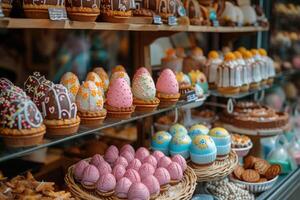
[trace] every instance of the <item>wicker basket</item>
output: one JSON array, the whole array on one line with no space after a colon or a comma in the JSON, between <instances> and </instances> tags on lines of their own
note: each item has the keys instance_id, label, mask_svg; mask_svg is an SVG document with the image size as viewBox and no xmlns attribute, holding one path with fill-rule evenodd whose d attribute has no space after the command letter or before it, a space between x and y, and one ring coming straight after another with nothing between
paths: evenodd
<instances>
[{"instance_id":1,"label":"wicker basket","mask_svg":"<svg viewBox=\"0 0 300 200\"><path fill-rule=\"evenodd\" d=\"M184 177L182 181L176 185L170 187L168 191L162 193L155 199L160 200L188 200L192 198L195 189L197 184L197 177L193 170L189 167L188 167L184 174ZM117 200L118 198L114 196L108 197L101 197L95 192L88 191L81 186L81 185L76 183L73 177L73 169L74 165L70 167L69 166L68 172L65 177L65 181L71 192L73 196L74 196L79 199L92 200Z\"/></svg>"},{"instance_id":2,"label":"wicker basket","mask_svg":"<svg viewBox=\"0 0 300 200\"><path fill-rule=\"evenodd\" d=\"M229 155L226 159L221 161L219 160L215 161L212 165L204 166L195 165L194 163L190 162L189 161L189 166L193 169L197 176L197 182L213 181L217 180L222 179L230 174L231 174L235 167L238 163L238 158L237 154L233 151L231 151Z\"/></svg>"}]
</instances>

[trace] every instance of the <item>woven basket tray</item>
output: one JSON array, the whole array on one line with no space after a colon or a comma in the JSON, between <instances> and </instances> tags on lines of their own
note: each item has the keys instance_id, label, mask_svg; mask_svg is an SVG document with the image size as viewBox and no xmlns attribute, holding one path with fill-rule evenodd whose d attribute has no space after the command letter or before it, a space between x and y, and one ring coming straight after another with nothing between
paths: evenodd
<instances>
[{"instance_id":1,"label":"woven basket tray","mask_svg":"<svg viewBox=\"0 0 300 200\"><path fill-rule=\"evenodd\" d=\"M238 158L237 154L233 151L231 151L229 155L225 160L219 161L215 161L212 165L206 166L202 166L196 165L191 162L189 162L189 166L193 169L197 176L197 182L213 181L217 180L222 179L230 174L231 174L235 167L238 163Z\"/></svg>"},{"instance_id":2,"label":"woven basket tray","mask_svg":"<svg viewBox=\"0 0 300 200\"><path fill-rule=\"evenodd\" d=\"M184 174L184 177L182 181L176 185L170 187L168 191L162 193L155 199L160 200L187 200L191 199L197 184L197 177L193 170L189 167L188 167ZM68 170L68 172L65 177L65 181L71 192L73 196L74 196L79 199L90 200L118 200L118 198L114 196L108 197L101 197L94 192L88 191L81 186L81 185L76 183L73 177L73 167L75 166L71 166Z\"/></svg>"}]
</instances>

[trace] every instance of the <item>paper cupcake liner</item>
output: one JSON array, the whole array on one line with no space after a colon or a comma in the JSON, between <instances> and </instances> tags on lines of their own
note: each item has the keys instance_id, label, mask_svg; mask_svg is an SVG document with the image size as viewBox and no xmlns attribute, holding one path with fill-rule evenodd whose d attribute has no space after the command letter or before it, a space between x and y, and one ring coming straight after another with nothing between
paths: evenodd
<instances>
[{"instance_id":1,"label":"paper cupcake liner","mask_svg":"<svg viewBox=\"0 0 300 200\"><path fill-rule=\"evenodd\" d=\"M226 155L230 153L231 148L231 144L227 144L229 145L217 146L216 145L217 149L217 155Z\"/></svg>"}]
</instances>

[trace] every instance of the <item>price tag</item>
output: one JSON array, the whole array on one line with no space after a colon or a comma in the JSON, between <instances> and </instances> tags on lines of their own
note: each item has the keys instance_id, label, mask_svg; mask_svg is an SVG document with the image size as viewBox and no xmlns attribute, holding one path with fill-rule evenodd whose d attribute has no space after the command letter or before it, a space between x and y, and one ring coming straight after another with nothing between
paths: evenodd
<instances>
[{"instance_id":1,"label":"price tag","mask_svg":"<svg viewBox=\"0 0 300 200\"><path fill-rule=\"evenodd\" d=\"M156 24L161 25L163 23L161 17L158 15L154 15L153 18L153 23Z\"/></svg>"},{"instance_id":2,"label":"price tag","mask_svg":"<svg viewBox=\"0 0 300 200\"><path fill-rule=\"evenodd\" d=\"M192 102L197 100L197 98L196 94L194 90L190 91L186 93L186 98L187 102Z\"/></svg>"},{"instance_id":3,"label":"price tag","mask_svg":"<svg viewBox=\"0 0 300 200\"><path fill-rule=\"evenodd\" d=\"M69 19L67 17L67 13L65 8L48 8L48 9L50 20L56 21L59 20L65 20Z\"/></svg>"},{"instance_id":4,"label":"price tag","mask_svg":"<svg viewBox=\"0 0 300 200\"><path fill-rule=\"evenodd\" d=\"M174 16L169 16L168 19L168 25L173 26L177 25L177 18Z\"/></svg>"}]
</instances>

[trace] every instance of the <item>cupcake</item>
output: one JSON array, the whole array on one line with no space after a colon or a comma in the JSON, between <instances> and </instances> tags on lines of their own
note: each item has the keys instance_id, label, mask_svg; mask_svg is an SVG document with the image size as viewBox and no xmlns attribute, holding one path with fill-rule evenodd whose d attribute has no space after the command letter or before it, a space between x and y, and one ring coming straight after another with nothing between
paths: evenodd
<instances>
[{"instance_id":1,"label":"cupcake","mask_svg":"<svg viewBox=\"0 0 300 200\"><path fill-rule=\"evenodd\" d=\"M209 133L209 129L205 126L200 124L196 124L194 125L190 128L188 133L192 140L198 135L207 135Z\"/></svg>"},{"instance_id":2,"label":"cupcake","mask_svg":"<svg viewBox=\"0 0 300 200\"><path fill-rule=\"evenodd\" d=\"M80 119L77 115L77 107L75 103L72 103L67 90L64 86L59 84L55 84L50 88L45 96L44 100L45 101L41 102L43 110L44 119L44 123L47 129L47 135L51 137L59 137L69 135L76 133L79 127Z\"/></svg>"},{"instance_id":3,"label":"cupcake","mask_svg":"<svg viewBox=\"0 0 300 200\"><path fill-rule=\"evenodd\" d=\"M130 186L131 188L132 183L128 178L124 177L117 181L117 183L115 189L115 194L118 198L123 199L127 199L128 195L127 196Z\"/></svg>"},{"instance_id":4,"label":"cupcake","mask_svg":"<svg viewBox=\"0 0 300 200\"><path fill-rule=\"evenodd\" d=\"M116 185L116 178L111 174L106 174L102 176L100 176L100 177L96 184L96 190L97 194L98 194L105 197L112 196L114 192Z\"/></svg>"},{"instance_id":5,"label":"cupcake","mask_svg":"<svg viewBox=\"0 0 300 200\"><path fill-rule=\"evenodd\" d=\"M129 151L123 151L120 153L120 157L124 157L127 161L129 163L135 158L135 154L133 154Z\"/></svg>"},{"instance_id":6,"label":"cupcake","mask_svg":"<svg viewBox=\"0 0 300 200\"><path fill-rule=\"evenodd\" d=\"M100 176L99 173L98 169L94 166L92 165L88 165L84 170L82 178L81 183L83 187L90 190L95 189L96 184Z\"/></svg>"},{"instance_id":7,"label":"cupcake","mask_svg":"<svg viewBox=\"0 0 300 200\"><path fill-rule=\"evenodd\" d=\"M182 71L183 59L176 56L176 50L171 48L166 50L166 54L164 58L161 59L161 64L162 68L167 69L171 69L175 72L177 72Z\"/></svg>"},{"instance_id":8,"label":"cupcake","mask_svg":"<svg viewBox=\"0 0 300 200\"><path fill-rule=\"evenodd\" d=\"M158 163L160 159L166 155L162 152L157 150L153 152L152 155L152 156L156 158L156 159Z\"/></svg>"},{"instance_id":9,"label":"cupcake","mask_svg":"<svg viewBox=\"0 0 300 200\"><path fill-rule=\"evenodd\" d=\"M126 82L128 85L129 87L131 84L130 79L127 73L125 72L127 71L115 71L117 72L113 72L110 78L110 83L111 83L120 78L123 78Z\"/></svg>"},{"instance_id":10,"label":"cupcake","mask_svg":"<svg viewBox=\"0 0 300 200\"><path fill-rule=\"evenodd\" d=\"M216 146L213 140L210 136L206 135L198 135L193 139L192 144L190 148L190 154L192 162L199 165L207 165L211 164L216 160L217 150Z\"/></svg>"},{"instance_id":11,"label":"cupcake","mask_svg":"<svg viewBox=\"0 0 300 200\"><path fill-rule=\"evenodd\" d=\"M251 90L255 90L260 88L260 83L262 79L260 71L260 66L254 61L252 53L249 51L246 50L242 52L242 53L246 66L251 73L250 88Z\"/></svg>"},{"instance_id":12,"label":"cupcake","mask_svg":"<svg viewBox=\"0 0 300 200\"><path fill-rule=\"evenodd\" d=\"M133 99L133 103L135 106L137 111L152 111L156 109L159 104L159 100L156 96L155 98L156 92L156 90L154 82L152 78L148 72L147 70L147 73L142 70L135 72L140 74L139 75L135 75L133 80L132 87Z\"/></svg>"},{"instance_id":13,"label":"cupcake","mask_svg":"<svg viewBox=\"0 0 300 200\"><path fill-rule=\"evenodd\" d=\"M188 73L190 74L188 74L191 80L193 86L196 87L194 86L198 85L202 88L204 93L207 94L208 90L208 85L207 80L205 74L201 72L198 70L195 71L193 70Z\"/></svg>"},{"instance_id":14,"label":"cupcake","mask_svg":"<svg viewBox=\"0 0 300 200\"><path fill-rule=\"evenodd\" d=\"M109 84L109 78L107 74L103 68L101 67L97 67L93 69L93 73L94 71L101 79L103 84L103 88L105 92L107 91Z\"/></svg>"},{"instance_id":15,"label":"cupcake","mask_svg":"<svg viewBox=\"0 0 300 200\"><path fill-rule=\"evenodd\" d=\"M180 96L178 82L177 82L175 74L169 69L164 69L160 75L157 81L156 85L157 93L157 97L159 98L161 107L165 107L176 104Z\"/></svg>"},{"instance_id":16,"label":"cupcake","mask_svg":"<svg viewBox=\"0 0 300 200\"><path fill-rule=\"evenodd\" d=\"M157 179L157 177L156 179L153 175L149 175L151 176L148 176L143 179L142 178L142 183L148 188L150 195L150 199L154 199L159 195L160 191L160 185Z\"/></svg>"},{"instance_id":17,"label":"cupcake","mask_svg":"<svg viewBox=\"0 0 300 200\"><path fill-rule=\"evenodd\" d=\"M105 162L104 158L99 154L95 154L92 158L90 162L90 164L91 164L97 167L99 165L103 162Z\"/></svg>"},{"instance_id":18,"label":"cupcake","mask_svg":"<svg viewBox=\"0 0 300 200\"><path fill-rule=\"evenodd\" d=\"M134 111L135 107L133 105L133 100L132 93L130 87L123 78L119 78L109 84L109 88L107 94L107 100L106 105L108 116L115 118L129 118Z\"/></svg>"},{"instance_id":19,"label":"cupcake","mask_svg":"<svg viewBox=\"0 0 300 200\"><path fill-rule=\"evenodd\" d=\"M215 84L217 80L217 71L218 67L223 61L220 57L217 51L210 51L208 55L208 60L205 66L205 74L207 78L207 83L208 81L209 87L210 89L214 89L216 88L216 84Z\"/></svg>"},{"instance_id":20,"label":"cupcake","mask_svg":"<svg viewBox=\"0 0 300 200\"><path fill-rule=\"evenodd\" d=\"M135 158L139 159L141 162L147 157L151 154L150 153L145 147L141 147L136 151L135 156Z\"/></svg>"},{"instance_id":21,"label":"cupcake","mask_svg":"<svg viewBox=\"0 0 300 200\"><path fill-rule=\"evenodd\" d=\"M261 77L261 83L260 81L261 86L266 86L267 84L268 77L267 72L267 65L266 60L262 58L257 49L251 49L251 52L253 56L253 58L256 64L259 65Z\"/></svg>"},{"instance_id":22,"label":"cupcake","mask_svg":"<svg viewBox=\"0 0 300 200\"><path fill-rule=\"evenodd\" d=\"M102 94L98 89L95 83L91 81L85 81L80 87L78 93L76 97L76 104L78 108L78 115L81 119L81 123L84 124L93 126L94 125L98 125L102 123L106 116L106 109L103 108L103 103L104 103L103 99Z\"/></svg>"},{"instance_id":23,"label":"cupcake","mask_svg":"<svg viewBox=\"0 0 300 200\"><path fill-rule=\"evenodd\" d=\"M99 174L100 176L111 173L112 171L111 166L106 162L101 162L97 167L99 171Z\"/></svg>"},{"instance_id":24,"label":"cupcake","mask_svg":"<svg viewBox=\"0 0 300 200\"><path fill-rule=\"evenodd\" d=\"M217 127L212 129L209 132L209 136L213 139L217 149L217 156L220 157L225 157L230 153L231 147L231 137L227 130L223 128Z\"/></svg>"},{"instance_id":25,"label":"cupcake","mask_svg":"<svg viewBox=\"0 0 300 200\"><path fill-rule=\"evenodd\" d=\"M167 169L170 175L171 180L170 183L171 185L175 185L176 184L180 181L182 180L183 176L183 171L180 165L176 162L173 162L169 165L168 165Z\"/></svg>"},{"instance_id":26,"label":"cupcake","mask_svg":"<svg viewBox=\"0 0 300 200\"><path fill-rule=\"evenodd\" d=\"M152 137L151 144L151 148L154 150L158 150L162 152L166 155L169 155L169 145L172 138L172 137L168 132L164 131L157 131Z\"/></svg>"},{"instance_id":27,"label":"cupcake","mask_svg":"<svg viewBox=\"0 0 300 200\"><path fill-rule=\"evenodd\" d=\"M125 158L121 156L120 157L119 156L115 162L114 161L114 166L118 165L122 165L126 168L128 166L128 162L127 162L126 158Z\"/></svg>"},{"instance_id":28,"label":"cupcake","mask_svg":"<svg viewBox=\"0 0 300 200\"><path fill-rule=\"evenodd\" d=\"M189 148L191 144L191 140L192 141L189 135L185 134L186 135L175 135L173 136L169 146L169 151L172 156L178 154L179 154L185 158L185 159L189 158Z\"/></svg>"},{"instance_id":29,"label":"cupcake","mask_svg":"<svg viewBox=\"0 0 300 200\"><path fill-rule=\"evenodd\" d=\"M187 135L188 133L187 129L182 125L178 123L176 124L175 124L171 126L169 131L173 138L175 135Z\"/></svg>"},{"instance_id":30,"label":"cupcake","mask_svg":"<svg viewBox=\"0 0 300 200\"><path fill-rule=\"evenodd\" d=\"M48 19L49 17L48 9L51 8L65 8L65 1L55 0L51 1L47 1L39 0L38 1L34 0L24 0L23 3L23 7L25 15L25 17L30 18L44 19Z\"/></svg>"},{"instance_id":31,"label":"cupcake","mask_svg":"<svg viewBox=\"0 0 300 200\"><path fill-rule=\"evenodd\" d=\"M250 5L244 5L240 7L241 10L243 14L244 18L244 25L247 26L252 26L256 24L257 20L257 16L254 8Z\"/></svg>"},{"instance_id":32,"label":"cupcake","mask_svg":"<svg viewBox=\"0 0 300 200\"><path fill-rule=\"evenodd\" d=\"M110 164L112 165L117 159L119 156L119 151L117 147L113 145L111 145L106 151L104 157L105 161L106 161Z\"/></svg>"},{"instance_id":33,"label":"cupcake","mask_svg":"<svg viewBox=\"0 0 300 200\"><path fill-rule=\"evenodd\" d=\"M86 81L90 81L94 82L96 86L101 93L101 94L103 97L103 98L105 97L104 93L103 84L104 86L102 79L94 72L89 72L86 77Z\"/></svg>"},{"instance_id":34,"label":"cupcake","mask_svg":"<svg viewBox=\"0 0 300 200\"><path fill-rule=\"evenodd\" d=\"M155 171L155 169L152 165L148 163L145 163L139 168L139 172L138 170L141 179L143 179L148 176L151 175L153 175Z\"/></svg>"},{"instance_id":35,"label":"cupcake","mask_svg":"<svg viewBox=\"0 0 300 200\"><path fill-rule=\"evenodd\" d=\"M276 74L274 65L274 61L269 57L265 49L260 48L258 51L259 53L265 61L266 62L267 74L268 80L267 78L267 83L268 85L272 85L274 81L274 78Z\"/></svg>"},{"instance_id":36,"label":"cupcake","mask_svg":"<svg viewBox=\"0 0 300 200\"><path fill-rule=\"evenodd\" d=\"M154 177L157 179L159 183L161 188L160 189L163 193L163 191L167 191L169 187L169 182L170 184L171 179L170 175L167 169L162 167L155 169Z\"/></svg>"},{"instance_id":37,"label":"cupcake","mask_svg":"<svg viewBox=\"0 0 300 200\"><path fill-rule=\"evenodd\" d=\"M130 187L129 191L128 192L128 200L149 200L150 198L150 193L147 187L142 183L133 183Z\"/></svg>"},{"instance_id":38,"label":"cupcake","mask_svg":"<svg viewBox=\"0 0 300 200\"><path fill-rule=\"evenodd\" d=\"M135 159L132 160L127 167L127 169L133 169L137 171L138 171L142 164L140 160L135 158Z\"/></svg>"},{"instance_id":39,"label":"cupcake","mask_svg":"<svg viewBox=\"0 0 300 200\"><path fill-rule=\"evenodd\" d=\"M82 180L84 171L87 166L89 166L88 162L84 161L86 160L83 160L79 161L79 162L75 164L73 174L74 172L74 176L77 181L81 181Z\"/></svg>"},{"instance_id":40,"label":"cupcake","mask_svg":"<svg viewBox=\"0 0 300 200\"><path fill-rule=\"evenodd\" d=\"M121 150L120 148L120 153L122 153L126 151L128 151L132 154L135 155L135 151L133 147L129 144L124 144L126 145L122 146Z\"/></svg>"},{"instance_id":41,"label":"cupcake","mask_svg":"<svg viewBox=\"0 0 300 200\"><path fill-rule=\"evenodd\" d=\"M115 165L112 171L112 173L116 179L117 181L121 179L123 176L124 178L124 176L126 172L126 168L122 165L118 164L119 165Z\"/></svg>"},{"instance_id":42,"label":"cupcake","mask_svg":"<svg viewBox=\"0 0 300 200\"><path fill-rule=\"evenodd\" d=\"M240 91L242 92L246 92L248 91L250 87L251 78L251 73L250 68L248 68L243 58L241 53L239 51L235 51L234 54L236 58L237 65L241 68L241 78L242 86L240 87Z\"/></svg>"},{"instance_id":43,"label":"cupcake","mask_svg":"<svg viewBox=\"0 0 300 200\"><path fill-rule=\"evenodd\" d=\"M157 167L159 168L160 167L167 168L168 165L172 163L172 161L169 157L165 156L161 158L158 162Z\"/></svg>"},{"instance_id":44,"label":"cupcake","mask_svg":"<svg viewBox=\"0 0 300 200\"><path fill-rule=\"evenodd\" d=\"M191 52L191 55L185 58L183 62L183 73L188 73L194 70L203 70L206 62L206 58L203 54L203 50L202 49L198 47L194 47Z\"/></svg>"},{"instance_id":45,"label":"cupcake","mask_svg":"<svg viewBox=\"0 0 300 200\"><path fill-rule=\"evenodd\" d=\"M0 130L0 134L3 138L5 145L9 147L26 147L41 144L46 130L45 126L43 124L43 119L41 114L35 104L27 97L26 98L24 91L22 97L15 93L22 90L11 85L10 88L6 88L5 91L1 91L0 98L0 110L1 108L0 123L1 127Z\"/></svg>"},{"instance_id":46,"label":"cupcake","mask_svg":"<svg viewBox=\"0 0 300 200\"><path fill-rule=\"evenodd\" d=\"M38 72L34 72L32 76L31 74L24 83L24 89L27 95L32 99L34 98L35 91L38 86L44 81L46 80L44 76L43 76Z\"/></svg>"},{"instance_id":47,"label":"cupcake","mask_svg":"<svg viewBox=\"0 0 300 200\"><path fill-rule=\"evenodd\" d=\"M132 183L140 182L141 180L139 173L135 170L133 169L129 169L125 172L124 177L125 177L129 179Z\"/></svg>"},{"instance_id":48,"label":"cupcake","mask_svg":"<svg viewBox=\"0 0 300 200\"><path fill-rule=\"evenodd\" d=\"M191 82L189 76L185 74L182 72L177 72L176 74L176 78L179 86L179 90L181 97L180 95L180 99L184 99L185 101L186 97L186 94L189 93L189 92L194 90L191 84Z\"/></svg>"},{"instance_id":49,"label":"cupcake","mask_svg":"<svg viewBox=\"0 0 300 200\"><path fill-rule=\"evenodd\" d=\"M236 26L237 24L237 17L238 15L236 7L233 3L227 1L226 3L225 1L225 8L220 17L220 24L223 26Z\"/></svg>"},{"instance_id":50,"label":"cupcake","mask_svg":"<svg viewBox=\"0 0 300 200\"><path fill-rule=\"evenodd\" d=\"M80 86L80 84L78 78L75 74L71 72L66 72L62 77L60 81L60 84L64 85L67 89L69 92L71 101L74 102L75 102L75 99Z\"/></svg>"},{"instance_id":51,"label":"cupcake","mask_svg":"<svg viewBox=\"0 0 300 200\"><path fill-rule=\"evenodd\" d=\"M155 168L157 167L157 162L156 158L152 155L150 155L144 159L143 162L143 163L147 163L151 165Z\"/></svg>"},{"instance_id":52,"label":"cupcake","mask_svg":"<svg viewBox=\"0 0 300 200\"><path fill-rule=\"evenodd\" d=\"M187 164L185 158L180 155L176 155L172 157L172 161L177 163L181 166L183 173L187 168Z\"/></svg>"},{"instance_id":53,"label":"cupcake","mask_svg":"<svg viewBox=\"0 0 300 200\"><path fill-rule=\"evenodd\" d=\"M81 1L71 0L70 1L66 1L66 8L68 16L71 20L76 21L92 21L90 22L96 21L96 20L100 13L100 0L91 1L85 0Z\"/></svg>"}]
</instances>

